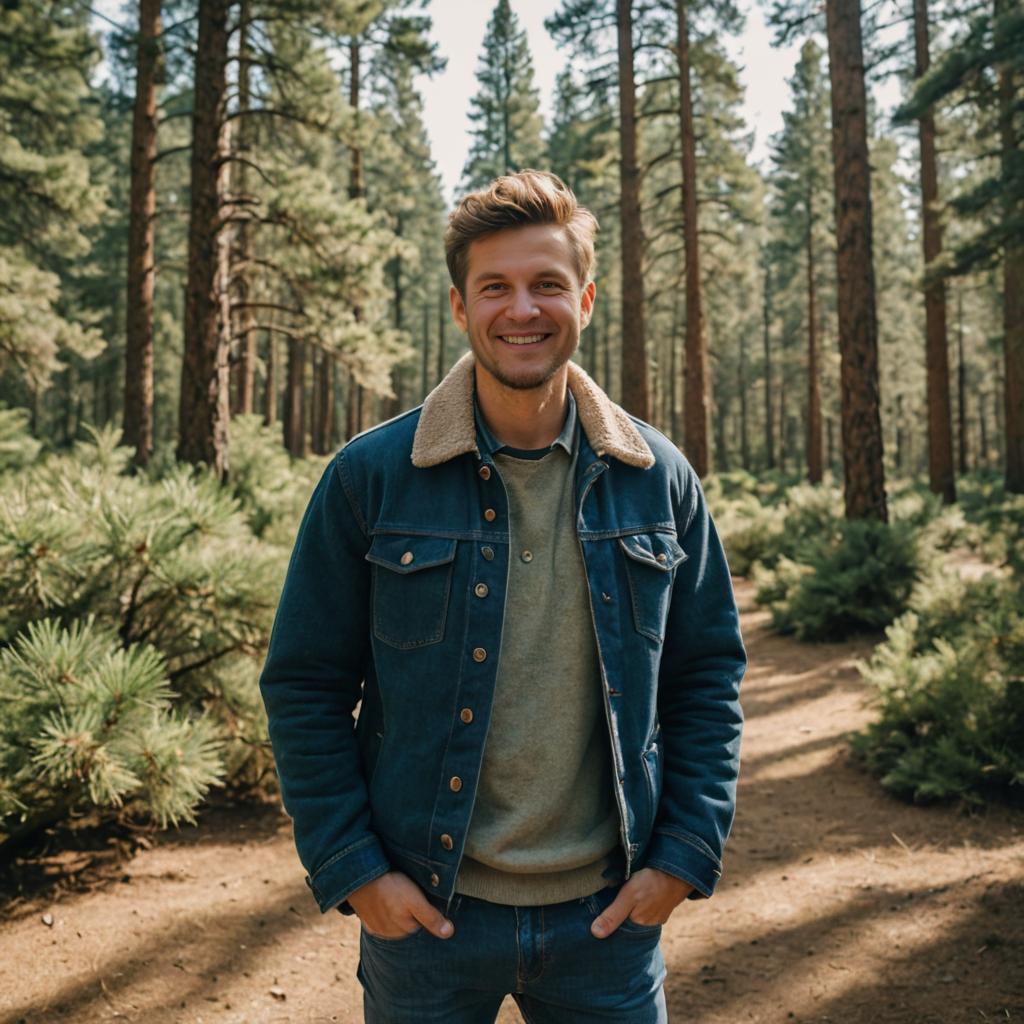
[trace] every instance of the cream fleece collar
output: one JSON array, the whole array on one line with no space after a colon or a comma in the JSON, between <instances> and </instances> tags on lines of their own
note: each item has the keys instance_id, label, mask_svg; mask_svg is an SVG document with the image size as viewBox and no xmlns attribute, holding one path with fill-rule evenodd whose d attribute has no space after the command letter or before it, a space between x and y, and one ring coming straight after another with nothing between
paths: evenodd
<instances>
[{"instance_id":1,"label":"cream fleece collar","mask_svg":"<svg viewBox=\"0 0 1024 1024\"><path fill-rule=\"evenodd\" d=\"M415 434L412 451L412 462L418 469L434 466L469 452L478 454L473 406L474 370L475 360L472 352L468 352L458 360L445 377L425 400ZM613 456L626 464L645 469L654 465L655 459L651 450L625 411L610 400L598 386L577 364L570 362L568 366L568 385L576 402L581 426L596 454Z\"/></svg>"}]
</instances>

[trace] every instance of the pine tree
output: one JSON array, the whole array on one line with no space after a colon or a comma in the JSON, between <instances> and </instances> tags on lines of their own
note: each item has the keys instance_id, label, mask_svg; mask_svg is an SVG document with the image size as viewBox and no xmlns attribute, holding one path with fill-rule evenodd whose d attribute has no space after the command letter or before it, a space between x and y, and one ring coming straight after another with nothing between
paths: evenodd
<instances>
[{"instance_id":1,"label":"pine tree","mask_svg":"<svg viewBox=\"0 0 1024 1024\"><path fill-rule=\"evenodd\" d=\"M998 153L998 160L971 158L980 168L980 173L965 176L967 184L949 201L953 212L978 224L978 229L954 246L938 270L953 275L1000 265L1002 271L1003 315L1005 470L1006 490L1024 494L1024 241L1024 163L1021 141L1024 136L1019 96L1024 73L1024 11L1011 0L993 0L992 5L973 15L962 38L958 39L919 81L913 97L900 112L905 118L918 117L933 107L963 101L971 102L975 112L973 134L983 153Z\"/></svg>"},{"instance_id":2,"label":"pine tree","mask_svg":"<svg viewBox=\"0 0 1024 1024\"><path fill-rule=\"evenodd\" d=\"M463 172L463 190L468 191L484 187L496 176L539 165L543 158L542 121L539 111L539 93L534 84L534 74L528 40L507 0L498 0L488 24L476 73L479 87L470 104L471 135L473 139Z\"/></svg>"},{"instance_id":3,"label":"pine tree","mask_svg":"<svg viewBox=\"0 0 1024 1024\"><path fill-rule=\"evenodd\" d=\"M878 350L874 271L872 261L872 218L867 140L867 106L865 89L860 0L825 0L831 91L833 161L836 215L838 302L843 314L839 321L842 386L842 423L846 516L851 519L874 518L887 522L879 399Z\"/></svg>"},{"instance_id":4,"label":"pine tree","mask_svg":"<svg viewBox=\"0 0 1024 1024\"><path fill-rule=\"evenodd\" d=\"M100 137L101 123L88 106L88 76L99 55L87 27L87 12L77 5L26 0L4 7L0 21L0 210L0 372L39 395L59 366L58 353L69 350L86 357L95 356L103 346L97 334L70 315L68 296L62 290L62 279L70 267L89 252L88 229L98 221L104 210L103 192L90 177L90 164L83 150Z\"/></svg>"},{"instance_id":5,"label":"pine tree","mask_svg":"<svg viewBox=\"0 0 1024 1024\"><path fill-rule=\"evenodd\" d=\"M799 276L795 263L803 262L804 302L807 348L807 474L811 483L821 483L823 472L820 348L821 302L821 266L833 252L831 187L832 169L828 138L829 114L829 90L822 65L823 53L812 39L805 42L791 82L791 109L783 112L783 128L774 141L772 157L774 167L773 180L776 196L774 215L779 226L776 256L787 256L784 278L797 283Z\"/></svg>"},{"instance_id":6,"label":"pine tree","mask_svg":"<svg viewBox=\"0 0 1024 1024\"><path fill-rule=\"evenodd\" d=\"M926 341L929 479L931 489L942 496L946 504L956 501L952 444L945 285L941 277L934 276L925 285ZM922 221L922 243L926 269L942 256L942 229L940 219L934 113L929 108L918 117ZM927 73L930 61L929 44L928 0L913 0L915 56L915 77L918 81Z\"/></svg>"}]
</instances>

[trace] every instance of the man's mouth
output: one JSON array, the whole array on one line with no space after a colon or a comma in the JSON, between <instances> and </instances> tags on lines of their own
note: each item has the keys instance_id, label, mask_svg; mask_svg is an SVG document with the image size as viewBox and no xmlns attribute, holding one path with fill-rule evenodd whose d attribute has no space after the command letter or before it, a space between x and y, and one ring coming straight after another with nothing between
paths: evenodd
<instances>
[{"instance_id":1,"label":"man's mouth","mask_svg":"<svg viewBox=\"0 0 1024 1024\"><path fill-rule=\"evenodd\" d=\"M503 341L509 344L519 346L536 344L546 339L550 335L546 333L533 333L535 334L511 335L507 334L497 336Z\"/></svg>"}]
</instances>

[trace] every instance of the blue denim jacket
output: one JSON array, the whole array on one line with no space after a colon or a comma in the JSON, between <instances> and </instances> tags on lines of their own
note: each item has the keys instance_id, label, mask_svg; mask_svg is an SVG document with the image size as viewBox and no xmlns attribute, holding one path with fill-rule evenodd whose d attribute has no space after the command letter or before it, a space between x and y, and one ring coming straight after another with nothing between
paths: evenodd
<instances>
[{"instance_id":1,"label":"blue denim jacket","mask_svg":"<svg viewBox=\"0 0 1024 1024\"><path fill-rule=\"evenodd\" d=\"M332 460L310 500L297 536L260 681L286 809L293 819L296 847L321 911L343 904L351 892L394 867L408 874L425 890L450 900L471 816L487 731L500 652L510 543L505 490L489 453L478 445L473 413L473 360L467 353L421 407L356 437ZM573 363L569 379L582 429L575 485L577 524L592 608L620 822L619 867L624 878L641 866L656 867L692 883L698 896L710 896L721 873L721 854L733 819L742 717L737 696L746 661L728 568L695 472L673 444L653 428L625 414Z\"/></svg>"}]
</instances>

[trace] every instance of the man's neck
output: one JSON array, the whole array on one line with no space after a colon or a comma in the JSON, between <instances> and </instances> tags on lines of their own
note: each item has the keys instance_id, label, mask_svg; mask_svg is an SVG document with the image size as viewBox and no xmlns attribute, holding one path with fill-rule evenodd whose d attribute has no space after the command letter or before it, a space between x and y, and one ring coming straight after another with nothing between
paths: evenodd
<instances>
[{"instance_id":1,"label":"man's neck","mask_svg":"<svg viewBox=\"0 0 1024 1024\"><path fill-rule=\"evenodd\" d=\"M549 381L537 388L521 389L508 388L476 366L476 397L480 412L492 433L504 444L518 449L531 450L550 446L558 437L564 424L567 407L567 368L563 367Z\"/></svg>"}]
</instances>

